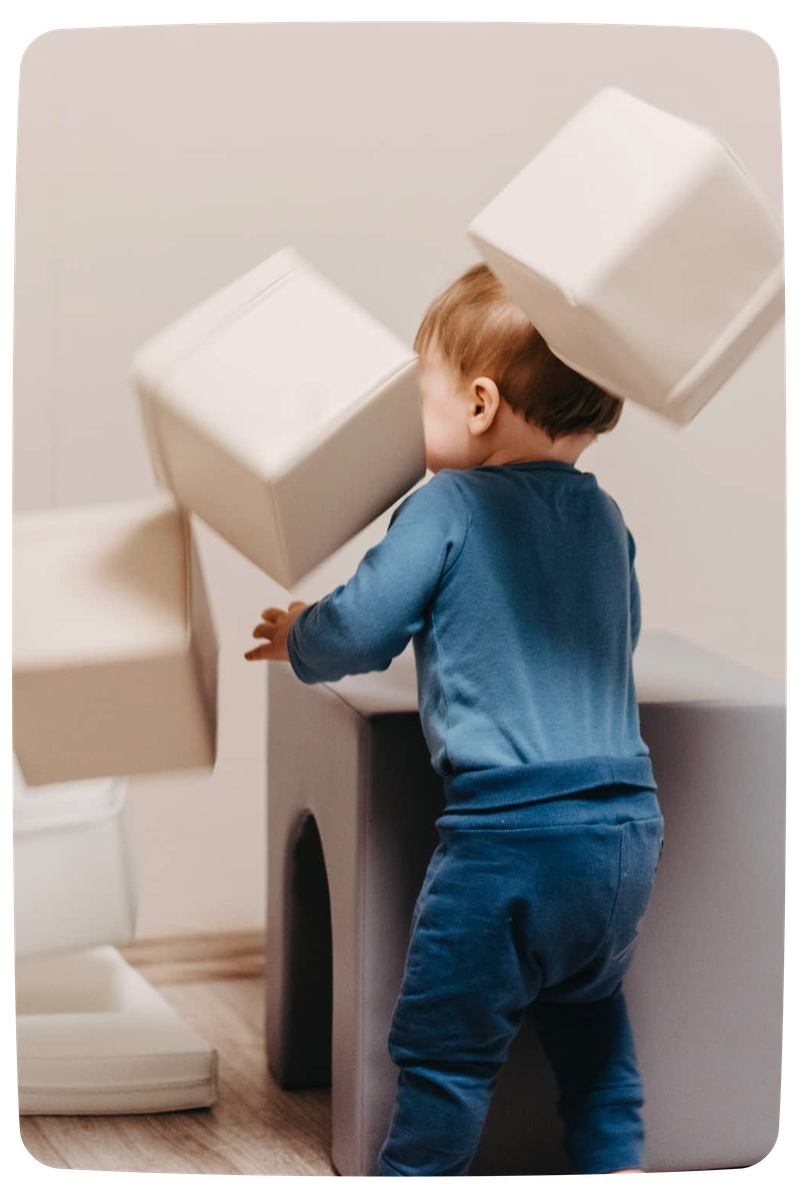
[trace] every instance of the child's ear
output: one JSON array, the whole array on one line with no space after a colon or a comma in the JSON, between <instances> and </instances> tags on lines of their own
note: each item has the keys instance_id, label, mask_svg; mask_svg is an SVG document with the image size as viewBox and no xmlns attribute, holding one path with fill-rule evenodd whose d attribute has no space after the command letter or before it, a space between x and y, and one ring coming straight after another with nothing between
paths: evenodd
<instances>
[{"instance_id":1,"label":"child's ear","mask_svg":"<svg viewBox=\"0 0 800 1200\"><path fill-rule=\"evenodd\" d=\"M485 376L481 376L473 381L470 390L475 410L479 407L486 411L490 409L498 410L500 403L500 393L494 380Z\"/></svg>"}]
</instances>

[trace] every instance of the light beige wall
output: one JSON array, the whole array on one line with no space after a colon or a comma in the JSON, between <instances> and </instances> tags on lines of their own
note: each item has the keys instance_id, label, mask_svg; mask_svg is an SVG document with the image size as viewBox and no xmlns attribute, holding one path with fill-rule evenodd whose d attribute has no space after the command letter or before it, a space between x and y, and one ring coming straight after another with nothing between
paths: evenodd
<instances>
[{"instance_id":1,"label":"light beige wall","mask_svg":"<svg viewBox=\"0 0 800 1200\"><path fill-rule=\"evenodd\" d=\"M753 173L777 211L782 209L778 65L771 47L752 32L685 27L519 24L264 24L57 30L35 40L21 64L16 261L14 491L16 509L98 503L153 494L155 489L126 369L142 340L193 304L289 243L409 341L432 294L477 259L463 232L470 220L566 119L599 88L611 83L718 132ZM785 590L784 327L780 324L704 411L684 430L629 404L616 431L587 451L578 463L617 498L637 541L644 628L671 630L781 679L785 673ZM260 925L264 917L265 666L241 658L262 608L287 601L288 595L194 517L221 642L220 751L215 773L133 781L128 809L143 883L139 933ZM386 513L292 593L311 601L346 579L389 522Z\"/></svg>"}]
</instances>

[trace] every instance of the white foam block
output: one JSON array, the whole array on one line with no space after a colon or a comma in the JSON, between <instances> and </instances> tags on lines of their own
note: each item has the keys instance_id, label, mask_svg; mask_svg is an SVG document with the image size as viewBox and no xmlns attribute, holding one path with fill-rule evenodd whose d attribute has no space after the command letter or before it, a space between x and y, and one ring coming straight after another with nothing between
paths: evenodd
<instances>
[{"instance_id":1,"label":"white foam block","mask_svg":"<svg viewBox=\"0 0 800 1200\"><path fill-rule=\"evenodd\" d=\"M125 816L126 780L95 779L43 787L26 788L15 758L14 799L14 908L16 957L48 954L100 944L128 945L134 937L139 887L129 849Z\"/></svg>"},{"instance_id":2,"label":"white foam block","mask_svg":"<svg viewBox=\"0 0 800 1200\"><path fill-rule=\"evenodd\" d=\"M618 395L686 424L703 407L784 311L783 233L759 188L727 146L705 128L658 109L616 87L606 87L574 115L472 223L467 231L482 257L534 323L554 354L575 370Z\"/></svg>"},{"instance_id":3,"label":"white foam block","mask_svg":"<svg viewBox=\"0 0 800 1200\"><path fill-rule=\"evenodd\" d=\"M215 760L218 646L187 510L180 509L169 495L108 505L17 514L13 522L13 744L28 785L213 766Z\"/></svg>"},{"instance_id":4,"label":"white foam block","mask_svg":"<svg viewBox=\"0 0 800 1200\"><path fill-rule=\"evenodd\" d=\"M17 1057L19 1110L22 1115L119 1114L162 1112L210 1106L218 1101L218 1050L177 1015L158 992L112 946L99 946L78 951L16 961Z\"/></svg>"},{"instance_id":5,"label":"white foam block","mask_svg":"<svg viewBox=\"0 0 800 1200\"><path fill-rule=\"evenodd\" d=\"M288 247L201 304L141 348L131 364L157 479L255 564L288 589L398 499L425 474L425 453L416 355L408 346Z\"/></svg>"}]
</instances>

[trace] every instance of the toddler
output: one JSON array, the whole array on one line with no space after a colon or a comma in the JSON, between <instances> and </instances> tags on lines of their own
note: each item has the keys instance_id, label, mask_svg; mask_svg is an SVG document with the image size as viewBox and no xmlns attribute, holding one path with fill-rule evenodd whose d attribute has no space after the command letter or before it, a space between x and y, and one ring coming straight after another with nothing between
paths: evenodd
<instances>
[{"instance_id":1,"label":"toddler","mask_svg":"<svg viewBox=\"0 0 800 1200\"><path fill-rule=\"evenodd\" d=\"M436 826L440 836L414 909L402 987L393 1013L388 1049L400 1075L391 1127L375 1164L375 1175L466 1175L478 1145L498 1073L526 1014L532 1021L557 1077L565 1150L578 1173L611 1173L644 1169L643 1089L622 987L660 860L664 828L648 747L641 737L631 661L640 632L640 596L634 564L635 542L614 499L575 461L597 435L615 428L624 403L561 363L487 267L476 264L432 302L416 335L427 466L434 476L395 508L385 537L367 552L351 579L314 604L267 609L253 635L268 641L245 654L246 659L287 659L300 680L309 684L387 668L413 637L421 722L434 769L442 776L445 804Z\"/></svg>"}]
</instances>

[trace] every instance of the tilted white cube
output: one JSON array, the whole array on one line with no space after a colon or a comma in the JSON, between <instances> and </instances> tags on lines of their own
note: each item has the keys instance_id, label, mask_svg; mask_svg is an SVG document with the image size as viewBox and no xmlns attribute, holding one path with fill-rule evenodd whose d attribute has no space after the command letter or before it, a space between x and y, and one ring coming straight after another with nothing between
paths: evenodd
<instances>
[{"instance_id":1,"label":"tilted white cube","mask_svg":"<svg viewBox=\"0 0 800 1200\"><path fill-rule=\"evenodd\" d=\"M132 365L157 479L247 557L286 588L296 582L403 495L425 474L425 453L416 355L409 347L288 247L192 310L140 349Z\"/></svg>"},{"instance_id":2,"label":"tilted white cube","mask_svg":"<svg viewBox=\"0 0 800 1200\"><path fill-rule=\"evenodd\" d=\"M758 186L727 147L707 129L663 111L615 87L605 87L580 109L470 225L468 234L486 262L535 325L553 353L573 369L624 399L631 399L684 425L694 417L784 312L783 234Z\"/></svg>"},{"instance_id":3,"label":"tilted white cube","mask_svg":"<svg viewBox=\"0 0 800 1200\"><path fill-rule=\"evenodd\" d=\"M188 512L178 507L171 495L107 505L23 513L13 519L13 743L23 774L28 785L212 767L216 758L218 646Z\"/></svg>"}]
</instances>

